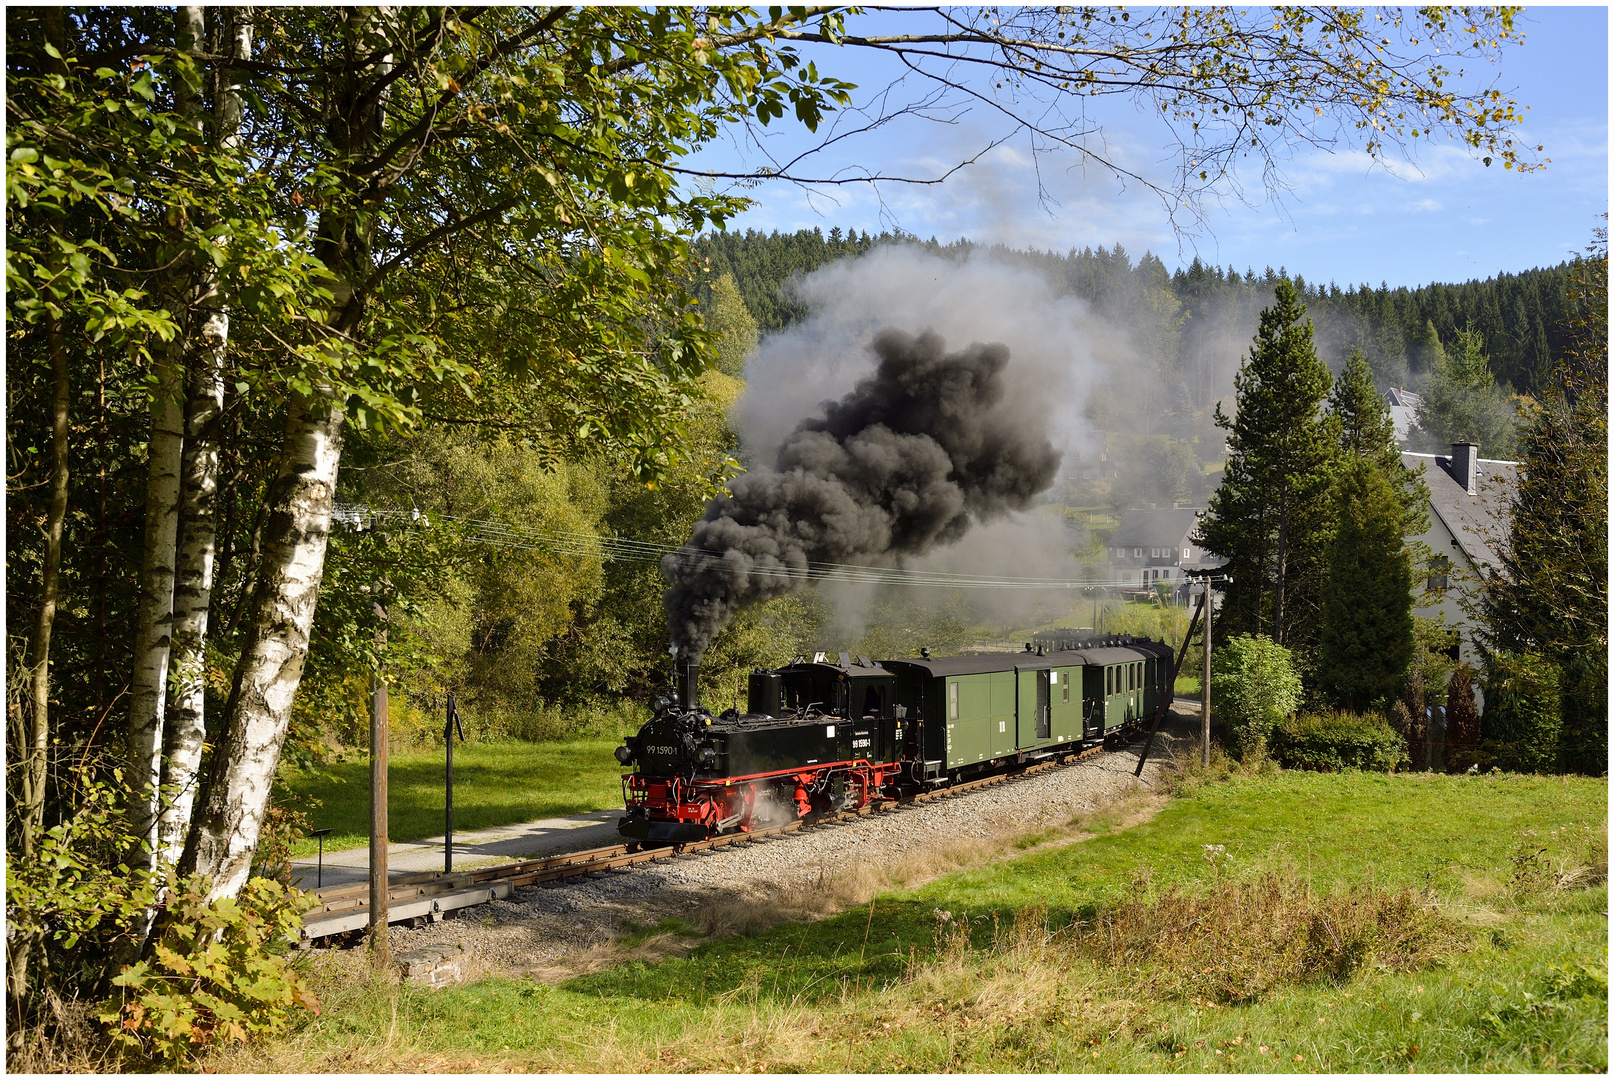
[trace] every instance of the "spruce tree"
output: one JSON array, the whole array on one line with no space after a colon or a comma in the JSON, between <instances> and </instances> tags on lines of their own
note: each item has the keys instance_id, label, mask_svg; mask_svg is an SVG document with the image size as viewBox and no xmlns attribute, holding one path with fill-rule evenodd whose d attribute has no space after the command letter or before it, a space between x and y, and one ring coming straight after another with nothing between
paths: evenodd
<instances>
[{"instance_id":1,"label":"spruce tree","mask_svg":"<svg viewBox=\"0 0 1614 1080\"><path fill-rule=\"evenodd\" d=\"M1215 423L1228 431L1228 457L1223 481L1212 497L1199 531L1201 545L1226 561L1231 580L1226 587L1224 617L1228 633L1265 633L1296 652L1302 668L1307 667L1318 632L1320 594L1332 530L1329 488L1337 444L1332 421L1320 409L1333 381L1313 346L1313 329L1293 282L1277 278L1273 305L1263 310L1254 342L1235 379L1236 415L1229 419L1217 405Z\"/></svg>"},{"instance_id":2,"label":"spruce tree","mask_svg":"<svg viewBox=\"0 0 1614 1080\"><path fill-rule=\"evenodd\" d=\"M1573 346L1558 363L1553 382L1523 435L1523 457L1512 503L1510 534L1500 553L1501 571L1486 581L1483 599L1487 647L1495 653L1539 654L1561 668L1564 709L1562 758L1568 767L1597 773L1606 769L1608 729L1607 718L1608 591L1607 532L1608 465L1607 264L1606 233L1600 233L1598 246L1574 267L1570 324Z\"/></svg>"},{"instance_id":3,"label":"spruce tree","mask_svg":"<svg viewBox=\"0 0 1614 1080\"><path fill-rule=\"evenodd\" d=\"M1440 453L1459 441L1478 444L1481 453L1490 458L1506 458L1515 451L1514 422L1484 351L1484 339L1478 331L1459 331L1456 348L1438 358L1422 389L1422 402L1417 408L1413 439L1427 451Z\"/></svg>"},{"instance_id":4,"label":"spruce tree","mask_svg":"<svg viewBox=\"0 0 1614 1080\"><path fill-rule=\"evenodd\" d=\"M1428 513L1429 491L1422 477L1422 467L1416 472L1407 468L1402 460L1387 402L1377 391L1369 368L1360 351L1353 350L1330 395L1330 411L1336 422L1341 452L1344 456L1372 462L1395 488L1402 511L1402 533L1409 536L1421 534L1429 528Z\"/></svg>"},{"instance_id":5,"label":"spruce tree","mask_svg":"<svg viewBox=\"0 0 1614 1080\"><path fill-rule=\"evenodd\" d=\"M1366 457L1351 457L1342 462L1335 483L1337 530L1329 550L1328 573L1322 596L1322 619L1316 672L1318 685L1340 705L1355 712L1391 698L1401 689L1413 657L1412 580L1411 560L1402 533L1403 513L1398 494L1380 466Z\"/></svg>"}]
</instances>

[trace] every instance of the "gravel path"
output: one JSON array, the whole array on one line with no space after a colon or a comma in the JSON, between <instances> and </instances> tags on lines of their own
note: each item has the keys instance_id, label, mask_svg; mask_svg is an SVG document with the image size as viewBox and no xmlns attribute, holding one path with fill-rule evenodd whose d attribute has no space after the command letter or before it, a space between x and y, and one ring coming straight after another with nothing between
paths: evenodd
<instances>
[{"instance_id":1,"label":"gravel path","mask_svg":"<svg viewBox=\"0 0 1614 1080\"><path fill-rule=\"evenodd\" d=\"M471 955L473 973L558 977L596 968L626 954L609 943L623 933L675 917L709 933L729 932L786 918L823 915L885 888L997 857L1007 839L1046 828L1060 827L1129 799L1146 798L1157 807L1160 775L1173 747L1197 735L1197 718L1179 706L1163 725L1141 779L1132 776L1140 745L955 797L863 817L849 823L812 827L773 841L748 843L548 885L517 889L512 898L465 909L449 920L417 929L392 928L393 953L429 946L460 945ZM669 953L693 942L669 939L642 947Z\"/></svg>"}]
</instances>

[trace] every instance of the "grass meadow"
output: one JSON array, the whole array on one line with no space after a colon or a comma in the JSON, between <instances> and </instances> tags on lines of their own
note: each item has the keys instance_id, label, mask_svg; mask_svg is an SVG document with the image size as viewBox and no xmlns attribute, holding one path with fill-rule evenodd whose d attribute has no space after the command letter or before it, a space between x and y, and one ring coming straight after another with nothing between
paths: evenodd
<instances>
[{"instance_id":1,"label":"grass meadow","mask_svg":"<svg viewBox=\"0 0 1614 1080\"><path fill-rule=\"evenodd\" d=\"M825 1071L1200 1072L1607 1071L1607 781L1602 778L1240 772L1218 762L1176 776L1173 796L1025 837L983 865L906 885L873 871L857 883L821 882L832 915L810 921L773 921L778 914L639 927L571 972L493 979L435 992L364 975L353 954L308 959L326 1009L281 1041L210 1055L206 1067L247 1071Z\"/></svg>"},{"instance_id":2,"label":"grass meadow","mask_svg":"<svg viewBox=\"0 0 1614 1080\"><path fill-rule=\"evenodd\" d=\"M622 805L621 769L612 756L620 736L538 741L469 742L455 747L454 817L456 833ZM288 784L290 805L306 814L312 828L333 828L324 845L328 852L368 844L369 768L367 757L326 766L318 772L294 777ZM392 840L410 840L442 835L444 828L444 750L440 749L389 754L388 831ZM317 843L306 838L293 845L293 855L314 855Z\"/></svg>"}]
</instances>

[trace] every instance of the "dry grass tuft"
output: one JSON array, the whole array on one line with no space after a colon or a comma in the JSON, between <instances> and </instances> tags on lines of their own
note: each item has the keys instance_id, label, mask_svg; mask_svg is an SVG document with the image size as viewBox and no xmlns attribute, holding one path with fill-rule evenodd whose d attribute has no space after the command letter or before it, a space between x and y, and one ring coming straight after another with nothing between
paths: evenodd
<instances>
[{"instance_id":1,"label":"dry grass tuft","mask_svg":"<svg viewBox=\"0 0 1614 1080\"><path fill-rule=\"evenodd\" d=\"M117 1047L108 1040L94 1017L94 1007L86 1002L65 1001L49 990L43 989L45 1011L48 1015L44 1023L30 1024L21 1030L12 1032L5 1059L7 1073L97 1073L122 1071L125 1066Z\"/></svg>"},{"instance_id":2,"label":"dry grass tuft","mask_svg":"<svg viewBox=\"0 0 1614 1080\"><path fill-rule=\"evenodd\" d=\"M1283 875L1269 872L1250 882L1225 882L1198 896L1174 888L1156 899L1137 898L1073 927L1068 933L1072 950L1112 967L1145 967L1159 990L1178 997L1205 998L1225 1003L1251 1003L1279 986L1324 981L1343 982L1369 961L1398 972L1436 964L1463 945L1464 933L1427 900L1409 890L1385 891L1369 885L1323 896Z\"/></svg>"}]
</instances>

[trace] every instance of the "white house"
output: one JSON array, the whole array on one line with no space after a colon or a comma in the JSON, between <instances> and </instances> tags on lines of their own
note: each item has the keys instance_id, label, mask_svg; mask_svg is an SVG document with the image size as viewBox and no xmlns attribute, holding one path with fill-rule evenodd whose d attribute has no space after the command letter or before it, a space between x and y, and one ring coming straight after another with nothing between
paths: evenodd
<instances>
[{"instance_id":1,"label":"white house","mask_svg":"<svg viewBox=\"0 0 1614 1080\"><path fill-rule=\"evenodd\" d=\"M1174 587L1182 583L1184 571L1223 564L1221 560L1190 540L1204 509L1174 506L1170 509L1142 508L1127 510L1110 539L1108 549L1108 577L1123 590L1145 590L1163 582Z\"/></svg>"},{"instance_id":2,"label":"white house","mask_svg":"<svg viewBox=\"0 0 1614 1080\"><path fill-rule=\"evenodd\" d=\"M1416 472L1422 466L1429 491L1430 529L1421 537L1432 553L1422 581L1414 581L1420 614L1431 618L1443 613L1447 624L1460 630L1457 659L1472 665L1477 663L1472 620L1463 608L1463 599L1473 602L1480 573L1492 573L1498 566L1497 551L1506 543L1511 520L1510 499L1517 480L1518 462L1480 458L1475 444L1454 444L1450 456L1403 452L1402 463Z\"/></svg>"}]
</instances>

